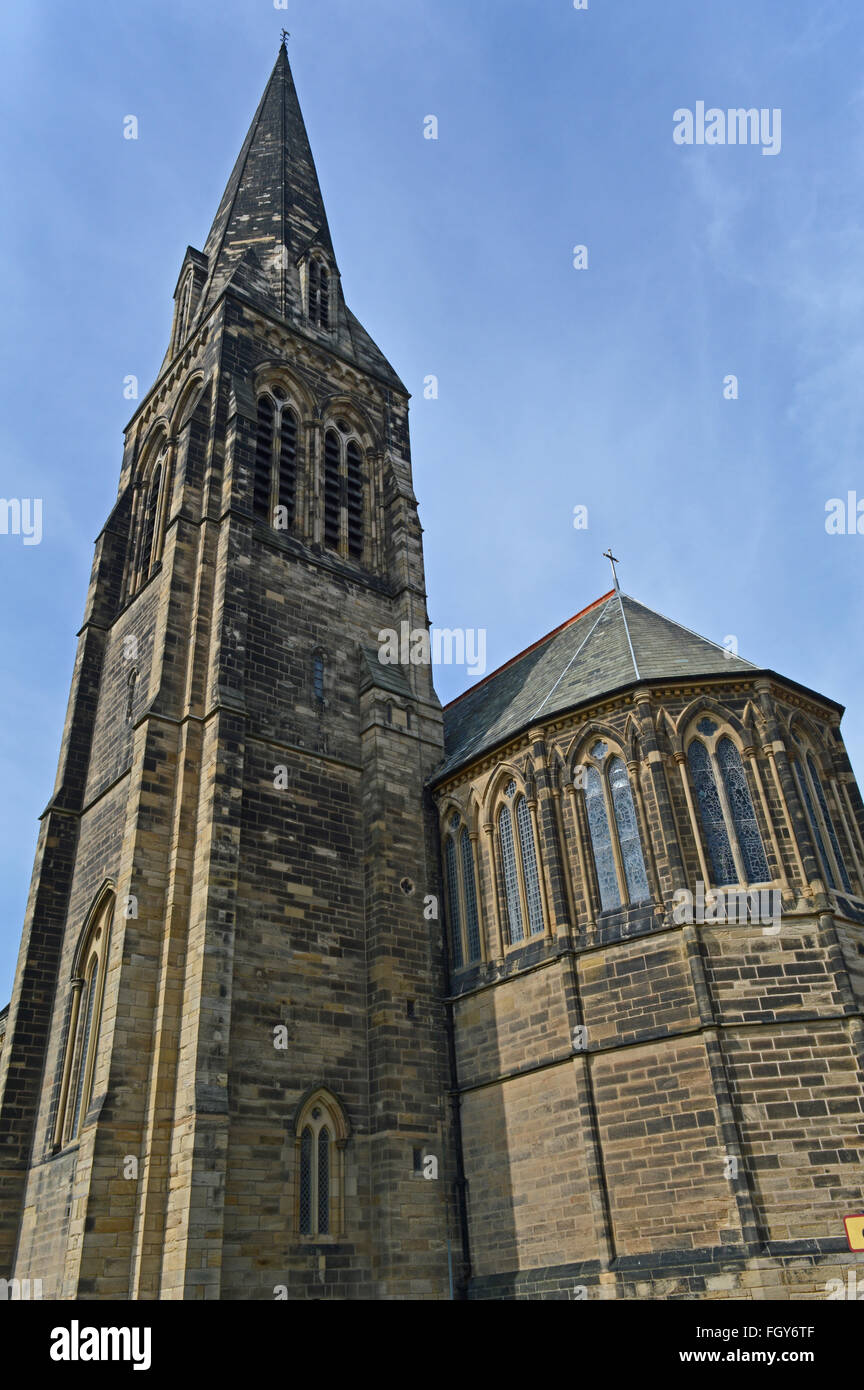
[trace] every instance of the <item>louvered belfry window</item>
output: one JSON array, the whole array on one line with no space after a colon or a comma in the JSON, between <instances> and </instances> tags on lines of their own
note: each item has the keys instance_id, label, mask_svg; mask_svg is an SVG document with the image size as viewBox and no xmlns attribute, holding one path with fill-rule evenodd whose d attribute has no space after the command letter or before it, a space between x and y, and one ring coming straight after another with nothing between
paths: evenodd
<instances>
[{"instance_id":1,"label":"louvered belfry window","mask_svg":"<svg viewBox=\"0 0 864 1390\"><path fill-rule=\"evenodd\" d=\"M348 543L349 554L356 559L361 558L363 553L363 504L364 500L363 481L363 461L361 449L355 440L350 440L346 450L346 496Z\"/></svg>"},{"instance_id":2,"label":"louvered belfry window","mask_svg":"<svg viewBox=\"0 0 864 1390\"><path fill-rule=\"evenodd\" d=\"M341 492L340 466L341 462L341 446L338 434L332 429L327 431L325 438L324 461L324 544L329 549L338 550L340 538Z\"/></svg>"},{"instance_id":3,"label":"louvered belfry window","mask_svg":"<svg viewBox=\"0 0 864 1390\"><path fill-rule=\"evenodd\" d=\"M363 561L365 545L365 457L363 448L355 438L345 439L350 427L340 420L337 428L327 428L324 439L323 478L323 541L326 548L344 554L357 561Z\"/></svg>"},{"instance_id":4,"label":"louvered belfry window","mask_svg":"<svg viewBox=\"0 0 864 1390\"><path fill-rule=\"evenodd\" d=\"M260 396L258 401L253 493L253 513L257 519L281 529L294 528L296 521L298 454L298 417L279 389L275 388Z\"/></svg>"},{"instance_id":5,"label":"louvered belfry window","mask_svg":"<svg viewBox=\"0 0 864 1390\"><path fill-rule=\"evenodd\" d=\"M329 328L330 310L330 277L328 269L315 257L309 262L308 283L308 316L310 323L325 328Z\"/></svg>"}]
</instances>

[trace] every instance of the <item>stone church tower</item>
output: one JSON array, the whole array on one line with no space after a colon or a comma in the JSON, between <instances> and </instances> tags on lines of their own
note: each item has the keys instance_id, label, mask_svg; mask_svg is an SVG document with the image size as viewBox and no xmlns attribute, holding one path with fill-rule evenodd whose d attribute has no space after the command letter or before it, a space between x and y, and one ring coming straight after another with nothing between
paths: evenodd
<instances>
[{"instance_id":1,"label":"stone church tower","mask_svg":"<svg viewBox=\"0 0 864 1390\"><path fill-rule=\"evenodd\" d=\"M46 1299L821 1299L862 1258L847 1244L843 1218L864 1211L864 810L840 731L842 708L832 700L717 647L615 588L440 710L427 664L381 664L379 633L427 630L421 530L412 489L406 388L346 305L310 148L283 47L202 250L188 249L177 282L171 344L155 384L129 423L116 504L98 539L54 792L44 813L12 1000L0 1017L0 1278L40 1281Z\"/></svg>"},{"instance_id":2,"label":"stone church tower","mask_svg":"<svg viewBox=\"0 0 864 1390\"><path fill-rule=\"evenodd\" d=\"M281 50L202 251L189 248L179 272L169 353L127 429L117 502L98 539L53 796L44 814L0 1071L0 1273L42 1280L44 1298L448 1298L453 1219L440 923L424 916L424 900L437 894L437 849L425 783L442 756L442 721L428 666L388 668L376 660L380 629L427 625L421 533L412 486L405 386L347 306L285 48Z\"/></svg>"}]
</instances>

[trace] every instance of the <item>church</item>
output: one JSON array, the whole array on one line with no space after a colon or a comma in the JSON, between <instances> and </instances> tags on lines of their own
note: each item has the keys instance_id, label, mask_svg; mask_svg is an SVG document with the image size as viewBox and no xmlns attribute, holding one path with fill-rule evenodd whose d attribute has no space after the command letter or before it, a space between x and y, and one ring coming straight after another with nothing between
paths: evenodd
<instances>
[{"instance_id":1,"label":"church","mask_svg":"<svg viewBox=\"0 0 864 1390\"><path fill-rule=\"evenodd\" d=\"M311 150L283 45L201 251L189 246L178 275L168 353L127 427L116 502L97 539L54 790L43 814L17 969L0 1052L0 1273L62 1300L450 1300L817 1299L856 1262L843 1221L864 1207L864 811L833 700L716 646L621 591L618 584L441 710L428 662L382 661L379 633L428 630L422 537L412 479L406 386L346 304Z\"/></svg>"}]
</instances>

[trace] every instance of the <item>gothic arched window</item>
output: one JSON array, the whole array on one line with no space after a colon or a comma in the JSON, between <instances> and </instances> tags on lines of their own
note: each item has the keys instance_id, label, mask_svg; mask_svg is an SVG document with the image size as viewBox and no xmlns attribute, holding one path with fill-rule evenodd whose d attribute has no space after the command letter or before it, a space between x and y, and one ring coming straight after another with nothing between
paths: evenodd
<instances>
[{"instance_id":1,"label":"gothic arched window","mask_svg":"<svg viewBox=\"0 0 864 1390\"><path fill-rule=\"evenodd\" d=\"M331 429L325 434L324 459L324 544L329 549L338 550L340 539L341 500L341 481L340 477L341 447L339 436L335 430Z\"/></svg>"},{"instance_id":2,"label":"gothic arched window","mask_svg":"<svg viewBox=\"0 0 864 1390\"><path fill-rule=\"evenodd\" d=\"M114 911L114 893L106 890L98 900L74 957L67 1038L61 1080L60 1097L54 1131L54 1144L57 1148L76 1139L91 1099L96 1056L99 1038L107 962L107 951Z\"/></svg>"},{"instance_id":3,"label":"gothic arched window","mask_svg":"<svg viewBox=\"0 0 864 1390\"><path fill-rule=\"evenodd\" d=\"M340 420L337 427L326 430L324 441L324 502L323 535L324 545L329 549L343 553L355 560L362 561L365 541L365 505L364 450L356 438L345 439L350 427ZM345 516L343 527L343 507Z\"/></svg>"},{"instance_id":4,"label":"gothic arched window","mask_svg":"<svg viewBox=\"0 0 864 1390\"><path fill-rule=\"evenodd\" d=\"M747 882L761 883L769 880L770 872L741 757L736 747L728 737L723 737L717 746L716 754L726 796L745 869Z\"/></svg>"},{"instance_id":5,"label":"gothic arched window","mask_svg":"<svg viewBox=\"0 0 864 1390\"><path fill-rule=\"evenodd\" d=\"M362 558L363 550L363 513L364 501L363 486L362 453L359 445L354 439L347 444L346 453L346 499L348 542L349 554L356 559Z\"/></svg>"},{"instance_id":6,"label":"gothic arched window","mask_svg":"<svg viewBox=\"0 0 864 1390\"><path fill-rule=\"evenodd\" d=\"M321 1090L308 1099L297 1122L297 1227L300 1235L313 1238L339 1236L344 1220L344 1150L348 1135L348 1127L341 1106L329 1092Z\"/></svg>"},{"instance_id":7,"label":"gothic arched window","mask_svg":"<svg viewBox=\"0 0 864 1390\"><path fill-rule=\"evenodd\" d=\"M325 671L325 661L323 652L317 650L313 656L313 693L316 703L321 707L324 703L324 699L325 689L324 685Z\"/></svg>"},{"instance_id":8,"label":"gothic arched window","mask_svg":"<svg viewBox=\"0 0 864 1390\"><path fill-rule=\"evenodd\" d=\"M298 447L298 417L278 387L259 396L257 411L256 445L253 486L253 514L279 531L293 528L296 522Z\"/></svg>"},{"instance_id":9,"label":"gothic arched window","mask_svg":"<svg viewBox=\"0 0 864 1390\"><path fill-rule=\"evenodd\" d=\"M516 783L512 779L504 790L507 801L501 808L498 815L499 845L505 892L505 902L509 943L514 944L524 939L526 922L528 936L544 931L542 900L535 840L530 809L527 801L523 795L516 796Z\"/></svg>"},{"instance_id":10,"label":"gothic arched window","mask_svg":"<svg viewBox=\"0 0 864 1390\"><path fill-rule=\"evenodd\" d=\"M691 741L686 754L715 886L725 886L740 883L762 883L770 880L770 871L740 753L730 738L724 734L717 740L718 725L707 717L697 726L702 738Z\"/></svg>"},{"instance_id":11,"label":"gothic arched window","mask_svg":"<svg viewBox=\"0 0 864 1390\"><path fill-rule=\"evenodd\" d=\"M847 892L852 893L851 883L816 762L812 752L801 746L801 751L792 758L792 765L801 798L809 821L815 844L829 887L836 891L838 876ZM801 744L801 740L795 735L796 743Z\"/></svg>"},{"instance_id":12,"label":"gothic arched window","mask_svg":"<svg viewBox=\"0 0 864 1390\"><path fill-rule=\"evenodd\" d=\"M445 868L452 962L455 969L481 960L481 945L476 883L474 853L470 835L458 812L454 812L449 819L444 842Z\"/></svg>"},{"instance_id":13,"label":"gothic arched window","mask_svg":"<svg viewBox=\"0 0 864 1390\"><path fill-rule=\"evenodd\" d=\"M156 536L159 514L160 493L162 484L163 466L160 458L153 470L148 488L144 515L140 569L141 583L145 582L149 576L154 558L154 543Z\"/></svg>"},{"instance_id":14,"label":"gothic arched window","mask_svg":"<svg viewBox=\"0 0 864 1390\"><path fill-rule=\"evenodd\" d=\"M590 750L591 762L586 766L584 786L585 806L602 912L612 910L626 903L634 904L648 901L650 893L643 857L636 810L626 766L619 756L609 756L609 745L600 739Z\"/></svg>"}]
</instances>

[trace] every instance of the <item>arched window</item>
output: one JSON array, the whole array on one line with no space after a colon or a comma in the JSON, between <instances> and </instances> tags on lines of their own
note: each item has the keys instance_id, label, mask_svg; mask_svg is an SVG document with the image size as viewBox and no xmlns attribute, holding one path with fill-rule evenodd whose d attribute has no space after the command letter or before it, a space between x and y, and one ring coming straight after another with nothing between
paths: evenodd
<instances>
[{"instance_id":1,"label":"arched window","mask_svg":"<svg viewBox=\"0 0 864 1390\"><path fill-rule=\"evenodd\" d=\"M125 716L127 722L132 719L134 708L134 700L138 674L137 669L133 668L127 680L127 690Z\"/></svg>"},{"instance_id":2,"label":"arched window","mask_svg":"<svg viewBox=\"0 0 864 1390\"><path fill-rule=\"evenodd\" d=\"M455 970L481 959L480 929L476 886L474 853L469 832L458 812L453 812L449 819L444 846L446 880L452 963Z\"/></svg>"},{"instance_id":3,"label":"arched window","mask_svg":"<svg viewBox=\"0 0 864 1390\"><path fill-rule=\"evenodd\" d=\"M794 774L811 829L816 847L829 887L836 892L838 877L847 892L852 893L851 882L828 805L824 789L813 753L804 747L797 733L794 738L800 749L792 759Z\"/></svg>"},{"instance_id":4,"label":"arched window","mask_svg":"<svg viewBox=\"0 0 864 1390\"><path fill-rule=\"evenodd\" d=\"M154 556L154 544L158 522L160 495L162 483L163 465L160 457L153 471L147 493L143 526L140 574L142 584L149 577Z\"/></svg>"},{"instance_id":5,"label":"arched window","mask_svg":"<svg viewBox=\"0 0 864 1390\"><path fill-rule=\"evenodd\" d=\"M341 444L337 432L331 429L327 431L325 438L324 461L324 544L329 549L338 550L340 538L341 490L340 470L341 458Z\"/></svg>"},{"instance_id":6,"label":"arched window","mask_svg":"<svg viewBox=\"0 0 864 1390\"><path fill-rule=\"evenodd\" d=\"M114 909L114 893L106 890L98 899L74 957L67 1038L61 1077L60 1097L54 1131L54 1146L59 1147L77 1138L91 1098L104 995L107 955Z\"/></svg>"},{"instance_id":7,"label":"arched window","mask_svg":"<svg viewBox=\"0 0 864 1390\"><path fill-rule=\"evenodd\" d=\"M344 1151L348 1136L348 1126L341 1106L329 1092L319 1089L303 1106L297 1125L297 1227L300 1235L317 1239L339 1235L344 1219Z\"/></svg>"},{"instance_id":8,"label":"arched window","mask_svg":"<svg viewBox=\"0 0 864 1390\"><path fill-rule=\"evenodd\" d=\"M745 772L738 749L727 735L717 738L719 726L711 718L704 718L696 728L702 737L690 742L687 758L715 886L770 882L770 872Z\"/></svg>"},{"instance_id":9,"label":"arched window","mask_svg":"<svg viewBox=\"0 0 864 1390\"><path fill-rule=\"evenodd\" d=\"M316 651L313 656L313 693L316 703L321 707L324 703L324 691L325 665L324 654L320 651Z\"/></svg>"},{"instance_id":10,"label":"arched window","mask_svg":"<svg viewBox=\"0 0 864 1390\"><path fill-rule=\"evenodd\" d=\"M624 904L636 904L649 900L650 892L643 857L636 810L626 766L618 755L609 756L609 744L599 739L590 750L591 762L586 765L584 777L585 806L602 912L613 910Z\"/></svg>"},{"instance_id":11,"label":"arched window","mask_svg":"<svg viewBox=\"0 0 864 1390\"><path fill-rule=\"evenodd\" d=\"M329 328L330 300L330 278L328 268L314 256L309 263L308 286L308 316L310 323L325 328Z\"/></svg>"},{"instance_id":12,"label":"arched window","mask_svg":"<svg viewBox=\"0 0 864 1390\"><path fill-rule=\"evenodd\" d=\"M258 399L255 466L253 490L253 512L256 517L269 522L271 515L272 465L273 448L275 432L275 404L270 394L264 394Z\"/></svg>"},{"instance_id":13,"label":"arched window","mask_svg":"<svg viewBox=\"0 0 864 1390\"><path fill-rule=\"evenodd\" d=\"M296 520L296 506L298 451L298 417L279 388L274 388L258 398L255 461L253 487L253 513L256 518L272 525L278 530L293 528Z\"/></svg>"},{"instance_id":14,"label":"arched window","mask_svg":"<svg viewBox=\"0 0 864 1390\"><path fill-rule=\"evenodd\" d=\"M738 750L729 738L722 738L717 747L717 759L748 882L766 882L770 877L770 872L741 758Z\"/></svg>"},{"instance_id":15,"label":"arched window","mask_svg":"<svg viewBox=\"0 0 864 1390\"><path fill-rule=\"evenodd\" d=\"M502 805L498 817L499 844L505 891L505 902L509 941L512 945L526 938L525 923L530 936L544 931L543 912L536 849L530 808L524 796L516 794L516 783L512 779L504 790L509 804Z\"/></svg>"},{"instance_id":16,"label":"arched window","mask_svg":"<svg viewBox=\"0 0 864 1390\"><path fill-rule=\"evenodd\" d=\"M346 497L348 544L349 554L356 559L362 558L363 550L363 506L364 502L362 460L362 454L359 444L354 440L350 440L346 450Z\"/></svg>"},{"instance_id":17,"label":"arched window","mask_svg":"<svg viewBox=\"0 0 864 1390\"><path fill-rule=\"evenodd\" d=\"M445 864L446 868L453 965L458 969L463 965L463 951L460 895L459 890L456 847L452 836L448 836L445 846Z\"/></svg>"},{"instance_id":18,"label":"arched window","mask_svg":"<svg viewBox=\"0 0 864 1390\"><path fill-rule=\"evenodd\" d=\"M350 427L340 420L337 427L326 430L324 442L324 518L323 535L325 547L341 552L360 562L363 558L365 538L365 505L364 450L355 438L345 439ZM342 519L343 507L345 514L344 528Z\"/></svg>"}]
</instances>

